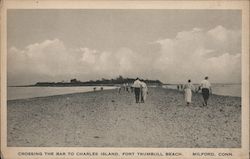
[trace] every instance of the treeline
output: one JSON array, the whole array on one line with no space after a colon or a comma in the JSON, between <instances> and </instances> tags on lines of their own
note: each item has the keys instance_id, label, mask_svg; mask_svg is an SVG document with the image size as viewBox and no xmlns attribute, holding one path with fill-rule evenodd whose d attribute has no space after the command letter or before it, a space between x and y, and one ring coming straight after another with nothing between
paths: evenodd
<instances>
[{"instance_id":1,"label":"treeline","mask_svg":"<svg viewBox=\"0 0 250 159\"><path fill-rule=\"evenodd\" d=\"M118 77L114 79L107 79L103 78L100 80L93 81L91 80L83 83L90 84L94 84L92 83L97 84L121 84L128 83L130 84L134 82L135 80L135 78L124 78L121 76ZM162 85L162 82L158 80L153 80L145 79L144 82L148 84L153 84ZM80 82L79 80L78 82ZM72 80L71 81L72 83Z\"/></svg>"},{"instance_id":2,"label":"treeline","mask_svg":"<svg viewBox=\"0 0 250 159\"><path fill-rule=\"evenodd\" d=\"M103 78L100 80L96 80L94 81L92 80L84 82L80 81L76 79L71 79L70 82L38 82L33 86L96 86L100 85L111 86L118 85L126 83L130 84L134 82L136 80L133 78L125 78L121 76L118 77L114 79L107 79ZM164 84L161 81L157 80L151 80L147 79L143 81L149 85L156 85L158 86Z\"/></svg>"}]
</instances>

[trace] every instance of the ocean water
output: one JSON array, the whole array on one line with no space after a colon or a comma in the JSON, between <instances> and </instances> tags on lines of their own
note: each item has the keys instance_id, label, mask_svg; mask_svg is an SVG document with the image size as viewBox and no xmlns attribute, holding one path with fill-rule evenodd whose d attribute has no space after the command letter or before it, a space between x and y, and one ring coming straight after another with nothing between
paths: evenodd
<instances>
[{"instance_id":1,"label":"ocean water","mask_svg":"<svg viewBox=\"0 0 250 159\"><path fill-rule=\"evenodd\" d=\"M212 93L214 94L226 96L230 96L241 97L241 84L212 84ZM177 85L173 84L174 85L166 85L162 86L165 88L172 89L177 89ZM193 85L197 88L198 88L198 85Z\"/></svg>"},{"instance_id":2,"label":"ocean water","mask_svg":"<svg viewBox=\"0 0 250 159\"><path fill-rule=\"evenodd\" d=\"M7 90L7 100L22 99L37 97L43 97L47 96L58 95L74 93L85 92L89 92L93 91L93 88L96 87L97 92L102 87L98 86L82 86L80 87L8 87ZM213 94L228 96L232 96L241 97L241 84L212 84L212 88ZM165 88L172 89L177 89L177 85L164 85L163 87ZM111 89L115 89L118 87L106 86L102 88L105 90ZM198 85L195 85L196 88L198 88Z\"/></svg>"},{"instance_id":3,"label":"ocean water","mask_svg":"<svg viewBox=\"0 0 250 159\"><path fill-rule=\"evenodd\" d=\"M82 86L80 87L8 87L7 90L7 100L22 99L37 97L42 97L47 96L58 95L74 93L85 92L90 92L94 90L94 87L96 87L96 91L99 91L101 88L100 86ZM117 88L116 87L106 86L102 88L104 89L104 90L113 89Z\"/></svg>"}]
</instances>

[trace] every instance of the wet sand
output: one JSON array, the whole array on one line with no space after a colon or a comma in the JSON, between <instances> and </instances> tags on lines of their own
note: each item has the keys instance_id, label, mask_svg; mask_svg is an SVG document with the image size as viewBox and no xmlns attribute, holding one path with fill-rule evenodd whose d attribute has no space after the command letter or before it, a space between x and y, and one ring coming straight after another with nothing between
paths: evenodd
<instances>
[{"instance_id":1,"label":"wet sand","mask_svg":"<svg viewBox=\"0 0 250 159\"><path fill-rule=\"evenodd\" d=\"M183 93L176 90L172 90L160 88L149 88L149 93L146 103L135 104L134 94L125 92L119 94L117 90L108 90L84 93L80 93L54 96L26 99L8 101L7 106L7 130L7 142L8 146L23 147L121 147L155 147L178 148L237 148L241 147L241 98L237 97L232 97L213 95L210 97L208 107L202 107L202 99L201 94L193 94L193 103L189 106L185 106L183 99Z\"/></svg>"}]
</instances>

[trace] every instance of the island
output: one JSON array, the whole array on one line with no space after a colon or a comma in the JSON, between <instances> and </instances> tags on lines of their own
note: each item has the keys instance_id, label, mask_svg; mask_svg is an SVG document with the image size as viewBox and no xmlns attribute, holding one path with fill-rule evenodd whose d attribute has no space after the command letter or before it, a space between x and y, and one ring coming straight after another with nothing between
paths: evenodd
<instances>
[{"instance_id":1,"label":"island","mask_svg":"<svg viewBox=\"0 0 250 159\"><path fill-rule=\"evenodd\" d=\"M38 82L33 85L24 85L27 87L37 87L35 86L44 87L63 87L80 86L115 86L120 85L125 83L132 84L135 80L135 78L125 78L121 76L118 77L114 79L107 79L103 78L99 80L92 80L86 81L84 82L79 80L75 78L70 80L70 82ZM161 86L164 84L159 80L152 80L146 79L144 80L148 85L155 86Z\"/></svg>"}]
</instances>

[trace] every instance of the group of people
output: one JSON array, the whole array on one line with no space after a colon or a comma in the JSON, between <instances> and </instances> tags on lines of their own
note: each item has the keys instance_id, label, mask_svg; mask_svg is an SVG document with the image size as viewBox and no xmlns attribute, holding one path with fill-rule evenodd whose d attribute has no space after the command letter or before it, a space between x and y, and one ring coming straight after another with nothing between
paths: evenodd
<instances>
[{"instance_id":1,"label":"group of people","mask_svg":"<svg viewBox=\"0 0 250 159\"><path fill-rule=\"evenodd\" d=\"M197 92L201 90L204 102L203 101L203 106L207 106L209 97L209 94L213 93L212 92L211 85L209 81L208 82L208 78L207 75L203 81L202 80L198 89L195 89L194 85L191 82L191 80L188 80L187 84L185 84L183 90L184 88L184 93L185 101L187 104L187 106L189 106L192 100L192 91L196 91Z\"/></svg>"},{"instance_id":2,"label":"group of people","mask_svg":"<svg viewBox=\"0 0 250 159\"><path fill-rule=\"evenodd\" d=\"M209 97L209 94L213 93L212 92L211 85L209 81L207 75L203 81L202 80L197 90L196 88L195 88L190 79L188 80L186 84L182 85L177 85L177 89L179 90L183 90L184 92L184 98L187 105L188 107L192 101L192 91L197 92L201 90L202 95L204 102L203 101L203 106L207 106ZM130 92L134 92L135 96L135 99L136 103L144 103L146 100L148 92L148 88L146 83L145 83L143 79L136 78L136 79L132 85L126 84L119 88L119 94L122 89L125 91Z\"/></svg>"},{"instance_id":3,"label":"group of people","mask_svg":"<svg viewBox=\"0 0 250 159\"><path fill-rule=\"evenodd\" d=\"M134 90L136 103L143 103L147 100L146 99L148 93L148 89L146 84L141 78L141 80L138 78L137 77L132 86Z\"/></svg>"},{"instance_id":4,"label":"group of people","mask_svg":"<svg viewBox=\"0 0 250 159\"><path fill-rule=\"evenodd\" d=\"M132 91L131 88L132 88L130 84L126 83L125 83L118 88L118 90L120 94L122 90L128 92Z\"/></svg>"}]
</instances>

